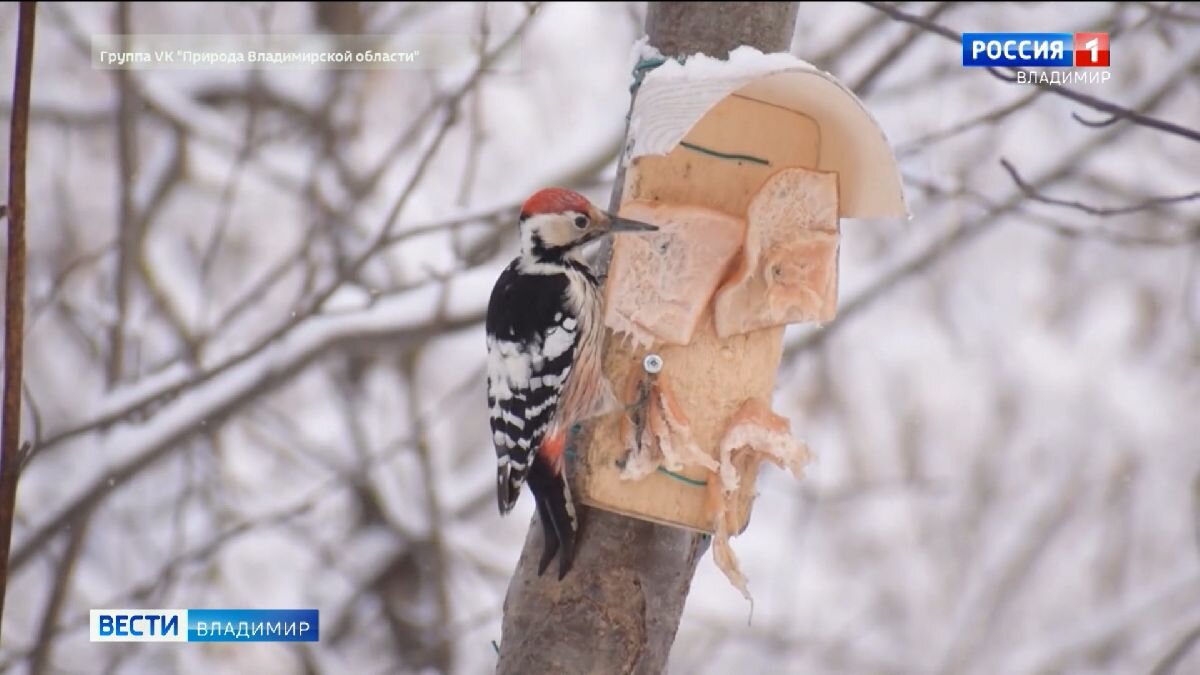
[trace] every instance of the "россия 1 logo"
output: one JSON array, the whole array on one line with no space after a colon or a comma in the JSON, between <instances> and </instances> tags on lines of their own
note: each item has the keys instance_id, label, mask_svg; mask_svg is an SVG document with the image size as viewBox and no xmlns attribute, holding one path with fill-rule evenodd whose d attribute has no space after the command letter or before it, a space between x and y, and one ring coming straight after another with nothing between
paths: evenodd
<instances>
[{"instance_id":1,"label":"\u0440\u043e\u0441\u0441\u0438\u044f 1 logo","mask_svg":"<svg viewBox=\"0 0 1200 675\"><path fill-rule=\"evenodd\" d=\"M1025 67L1110 67L1109 33L963 33L962 38L962 58L964 67L1002 67L1006 66Z\"/></svg>"}]
</instances>

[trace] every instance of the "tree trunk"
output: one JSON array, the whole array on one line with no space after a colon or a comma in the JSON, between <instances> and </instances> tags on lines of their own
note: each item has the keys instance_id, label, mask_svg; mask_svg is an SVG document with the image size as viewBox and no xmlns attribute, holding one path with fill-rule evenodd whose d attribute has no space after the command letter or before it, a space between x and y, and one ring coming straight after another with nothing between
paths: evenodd
<instances>
[{"instance_id":1,"label":"tree trunk","mask_svg":"<svg viewBox=\"0 0 1200 675\"><path fill-rule=\"evenodd\" d=\"M533 521L505 600L498 674L581 673L663 673L697 564L707 548L709 538L686 531L580 506L580 542L572 570L561 582L550 570L540 578L536 571L543 544L541 525ZM651 43L667 56L690 55L699 52L723 58L739 45L750 45L764 52L788 51L794 30L797 3L737 2L650 2L645 26ZM614 188L614 205L619 202L620 176Z\"/></svg>"}]
</instances>

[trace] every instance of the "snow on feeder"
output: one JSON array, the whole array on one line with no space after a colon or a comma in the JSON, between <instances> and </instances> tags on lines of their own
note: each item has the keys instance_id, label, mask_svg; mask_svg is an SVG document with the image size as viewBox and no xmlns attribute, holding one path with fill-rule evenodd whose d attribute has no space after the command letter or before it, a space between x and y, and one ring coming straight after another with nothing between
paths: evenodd
<instances>
[{"instance_id":1,"label":"snow on feeder","mask_svg":"<svg viewBox=\"0 0 1200 675\"><path fill-rule=\"evenodd\" d=\"M748 526L759 464L765 458L799 475L809 458L806 446L792 436L788 420L770 411L786 324L829 321L836 315L839 219L907 216L898 167L884 133L858 99L831 76L794 57L741 47L725 61L697 55L684 65L670 60L648 73L638 89L631 114L620 215L659 225L658 234L615 240L606 288L605 324L613 330L605 370L628 413L603 417L578 470L581 500L589 505L635 517L715 535L714 558L743 594L748 592L727 539Z\"/></svg>"}]
</instances>

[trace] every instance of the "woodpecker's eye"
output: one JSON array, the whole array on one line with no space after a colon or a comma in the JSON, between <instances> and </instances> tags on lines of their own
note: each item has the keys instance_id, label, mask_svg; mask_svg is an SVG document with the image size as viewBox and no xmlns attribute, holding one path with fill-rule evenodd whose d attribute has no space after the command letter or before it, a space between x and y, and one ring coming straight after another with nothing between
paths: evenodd
<instances>
[{"instance_id":1,"label":"woodpecker's eye","mask_svg":"<svg viewBox=\"0 0 1200 675\"><path fill-rule=\"evenodd\" d=\"M587 227L589 223L588 217L580 215L574 219L574 225L579 229L583 229Z\"/></svg>"}]
</instances>

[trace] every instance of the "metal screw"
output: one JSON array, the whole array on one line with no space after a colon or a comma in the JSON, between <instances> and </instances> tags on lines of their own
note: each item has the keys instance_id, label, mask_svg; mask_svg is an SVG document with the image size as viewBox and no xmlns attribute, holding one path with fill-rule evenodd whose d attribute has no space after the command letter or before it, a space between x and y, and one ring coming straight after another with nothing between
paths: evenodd
<instances>
[{"instance_id":1,"label":"metal screw","mask_svg":"<svg viewBox=\"0 0 1200 675\"><path fill-rule=\"evenodd\" d=\"M643 367L646 372L650 374L658 374L662 370L664 363L662 357L657 354L648 354L643 361Z\"/></svg>"}]
</instances>

